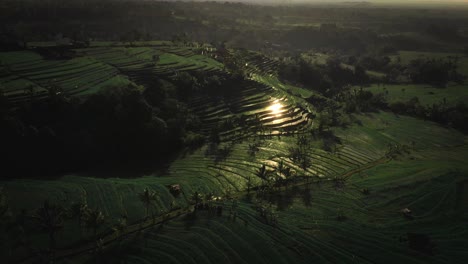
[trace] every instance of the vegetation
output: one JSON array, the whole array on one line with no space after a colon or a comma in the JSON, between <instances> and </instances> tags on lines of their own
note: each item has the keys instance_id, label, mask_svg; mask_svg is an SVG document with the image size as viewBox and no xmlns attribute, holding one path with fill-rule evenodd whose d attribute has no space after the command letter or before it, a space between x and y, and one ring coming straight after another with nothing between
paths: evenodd
<instances>
[{"instance_id":1,"label":"vegetation","mask_svg":"<svg viewBox=\"0 0 468 264\"><path fill-rule=\"evenodd\" d=\"M468 74L466 7L384 5L362 2L281 6L210 2L108 1L24 1L5 0L0 5L0 133L3 154L0 184L0 261L7 263L155 263L316 263L463 263L466 259L468 193L466 78Z\"/></svg>"}]
</instances>

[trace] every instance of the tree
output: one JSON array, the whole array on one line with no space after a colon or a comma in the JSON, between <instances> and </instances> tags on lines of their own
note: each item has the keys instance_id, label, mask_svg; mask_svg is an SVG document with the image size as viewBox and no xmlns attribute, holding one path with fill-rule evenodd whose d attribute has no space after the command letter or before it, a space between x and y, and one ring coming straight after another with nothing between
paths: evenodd
<instances>
[{"instance_id":1,"label":"tree","mask_svg":"<svg viewBox=\"0 0 468 264\"><path fill-rule=\"evenodd\" d=\"M269 177L268 179L269 173L267 169L266 170L266 166L265 164L261 164L263 165L257 170L256 175L256 176L260 178L264 181L269 181Z\"/></svg>"},{"instance_id":2,"label":"tree","mask_svg":"<svg viewBox=\"0 0 468 264\"><path fill-rule=\"evenodd\" d=\"M145 188L143 192L139 194L139 198L140 200L143 204L145 208L145 218L148 218L149 214L149 210L150 208L157 199L157 193L153 191L151 191L147 188Z\"/></svg>"},{"instance_id":3,"label":"tree","mask_svg":"<svg viewBox=\"0 0 468 264\"><path fill-rule=\"evenodd\" d=\"M81 226L82 224L82 219L85 213L88 208L86 204L82 203L73 203L70 208L70 212L71 216L72 217L76 218L78 221L78 225Z\"/></svg>"},{"instance_id":4,"label":"tree","mask_svg":"<svg viewBox=\"0 0 468 264\"><path fill-rule=\"evenodd\" d=\"M117 233L119 235L123 234L127 226L127 218L125 217L121 217L116 224L112 227L113 231Z\"/></svg>"},{"instance_id":5,"label":"tree","mask_svg":"<svg viewBox=\"0 0 468 264\"><path fill-rule=\"evenodd\" d=\"M355 83L361 86L361 87L369 83L370 80L368 76L364 67L360 65L356 65L358 66L355 66L354 73Z\"/></svg>"},{"instance_id":6,"label":"tree","mask_svg":"<svg viewBox=\"0 0 468 264\"><path fill-rule=\"evenodd\" d=\"M195 210L197 209L200 203L203 198L203 196L197 191L195 191L192 195L190 199L192 201L195 203Z\"/></svg>"},{"instance_id":7,"label":"tree","mask_svg":"<svg viewBox=\"0 0 468 264\"><path fill-rule=\"evenodd\" d=\"M97 230L101 225L105 223L105 217L101 211L97 209L88 209L85 214L83 218L84 222L84 224L88 229L92 230L94 239L97 239L96 234L97 236Z\"/></svg>"},{"instance_id":8,"label":"tree","mask_svg":"<svg viewBox=\"0 0 468 264\"><path fill-rule=\"evenodd\" d=\"M52 205L46 200L41 208L37 209L33 217L35 219L38 221L39 227L42 231L47 232L49 236L49 249L52 251L55 247L55 236L58 231L63 228L64 220L64 209L60 206L56 205Z\"/></svg>"},{"instance_id":9,"label":"tree","mask_svg":"<svg viewBox=\"0 0 468 264\"><path fill-rule=\"evenodd\" d=\"M284 170L283 174L285 178L286 182L286 189L288 186L288 181L293 177L295 172L289 167L288 167Z\"/></svg>"},{"instance_id":10,"label":"tree","mask_svg":"<svg viewBox=\"0 0 468 264\"><path fill-rule=\"evenodd\" d=\"M7 216L9 209L8 203L7 201L7 197L6 195L3 187L0 187L0 222Z\"/></svg>"},{"instance_id":11,"label":"tree","mask_svg":"<svg viewBox=\"0 0 468 264\"><path fill-rule=\"evenodd\" d=\"M290 168L285 166L284 163L283 159L281 159L280 162L278 162L276 167L275 170L278 182L280 179L281 181L283 177L287 180L286 178L286 174L290 169ZM287 181L286 181L286 185L287 185Z\"/></svg>"},{"instance_id":12,"label":"tree","mask_svg":"<svg viewBox=\"0 0 468 264\"><path fill-rule=\"evenodd\" d=\"M247 193L250 194L250 191L253 185L252 181L252 177L249 175L247 178L247 184L246 182L247 188Z\"/></svg>"},{"instance_id":13,"label":"tree","mask_svg":"<svg viewBox=\"0 0 468 264\"><path fill-rule=\"evenodd\" d=\"M296 142L296 146L288 148L290 159L301 167L305 175L307 168L311 166L311 161L308 155L308 153L310 149L310 143L309 139L305 136L302 136L298 137Z\"/></svg>"}]
</instances>

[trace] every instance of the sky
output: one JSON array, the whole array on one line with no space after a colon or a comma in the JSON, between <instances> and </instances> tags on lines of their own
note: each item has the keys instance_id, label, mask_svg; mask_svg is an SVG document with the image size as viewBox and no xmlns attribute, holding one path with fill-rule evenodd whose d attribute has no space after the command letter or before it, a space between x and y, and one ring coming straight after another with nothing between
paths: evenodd
<instances>
[{"instance_id":1,"label":"sky","mask_svg":"<svg viewBox=\"0 0 468 264\"><path fill-rule=\"evenodd\" d=\"M369 2L375 4L384 4L391 5L395 4L398 5L402 4L409 5L422 4L444 6L457 5L464 4L468 5L468 0L214 0L217 1L225 1L251 3L257 3L268 4L272 3L279 4L302 4L307 3L311 4L322 3L329 3L352 2ZM197 1L210 1L208 0L194 0Z\"/></svg>"},{"instance_id":2,"label":"sky","mask_svg":"<svg viewBox=\"0 0 468 264\"><path fill-rule=\"evenodd\" d=\"M359 2L382 3L388 3L386 4L393 3L432 3L443 4L460 3L464 3L468 4L468 0L229 0L235 2L262 2L266 3L271 2L276 2L276 3L280 2L303 3L325 3L330 2L328 3L337 2ZM225 0L219 0L222 1L227 1Z\"/></svg>"}]
</instances>

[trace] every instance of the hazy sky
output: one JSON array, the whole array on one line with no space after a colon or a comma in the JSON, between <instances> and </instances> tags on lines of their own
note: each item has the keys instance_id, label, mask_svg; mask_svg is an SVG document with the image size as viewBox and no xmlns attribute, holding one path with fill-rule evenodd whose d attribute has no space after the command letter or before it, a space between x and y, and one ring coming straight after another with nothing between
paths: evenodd
<instances>
[{"instance_id":1,"label":"hazy sky","mask_svg":"<svg viewBox=\"0 0 468 264\"><path fill-rule=\"evenodd\" d=\"M314 3L321 2L319 3L336 2L360 2L383 3L435 3L439 4L462 3L467 3L468 5L468 0L230 0L233 2L266 2L264 3L270 2L274 2L278 3L278 2L307 3ZM221 1L227 1L225 0L218 0Z\"/></svg>"},{"instance_id":2,"label":"hazy sky","mask_svg":"<svg viewBox=\"0 0 468 264\"><path fill-rule=\"evenodd\" d=\"M435 6L457 6L459 5L468 6L468 0L214 0L217 1L221 1L242 2L247 3L270 4L272 3L277 4L307 4L328 3L353 2L368 2L376 4L395 5L414 5L425 4L428 6L434 5ZM197 1L210 1L208 0L194 0ZM188 0L186 1L192 1Z\"/></svg>"}]
</instances>

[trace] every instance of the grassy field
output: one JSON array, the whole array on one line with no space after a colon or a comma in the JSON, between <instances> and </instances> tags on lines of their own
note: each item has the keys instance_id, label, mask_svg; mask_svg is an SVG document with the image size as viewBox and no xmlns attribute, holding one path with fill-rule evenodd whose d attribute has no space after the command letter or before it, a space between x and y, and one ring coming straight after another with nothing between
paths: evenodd
<instances>
[{"instance_id":1,"label":"grassy field","mask_svg":"<svg viewBox=\"0 0 468 264\"><path fill-rule=\"evenodd\" d=\"M375 94L380 93L387 94L388 102L405 102L417 96L421 104L428 106L445 102L450 105L455 105L461 102L466 102L468 99L468 86L465 84L457 84L451 83L444 89L434 87L427 85L407 84L385 85L380 85L374 84L369 87L365 88ZM458 58L458 72L468 77L468 58L466 55L457 53L427 52L405 51L399 51L397 55L391 56L392 61L396 62L399 57L402 64L407 64L416 59L451 59Z\"/></svg>"},{"instance_id":2,"label":"grassy field","mask_svg":"<svg viewBox=\"0 0 468 264\"><path fill-rule=\"evenodd\" d=\"M465 85L450 85L445 88L436 88L431 86L410 84L406 85L378 85L374 84L365 88L375 94L382 93L387 94L388 102L405 102L417 96L421 104L426 105L438 104L444 101L444 97L448 105L455 105L458 103L468 101L468 87Z\"/></svg>"}]
</instances>

